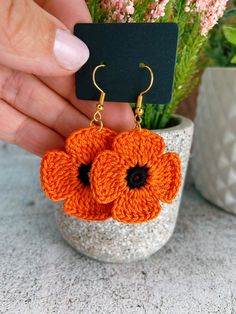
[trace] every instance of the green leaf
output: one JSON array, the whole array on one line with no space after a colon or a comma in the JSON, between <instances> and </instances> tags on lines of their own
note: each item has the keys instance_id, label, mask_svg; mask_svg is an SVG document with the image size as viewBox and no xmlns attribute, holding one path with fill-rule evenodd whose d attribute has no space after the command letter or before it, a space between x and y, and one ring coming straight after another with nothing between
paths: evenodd
<instances>
[{"instance_id":1,"label":"green leaf","mask_svg":"<svg viewBox=\"0 0 236 314\"><path fill-rule=\"evenodd\" d=\"M231 63L236 64L236 55L231 59Z\"/></svg>"},{"instance_id":2,"label":"green leaf","mask_svg":"<svg viewBox=\"0 0 236 314\"><path fill-rule=\"evenodd\" d=\"M236 8L234 8L232 9L226 10L224 14L224 18L227 18L233 16L233 17L236 16Z\"/></svg>"},{"instance_id":3,"label":"green leaf","mask_svg":"<svg viewBox=\"0 0 236 314\"><path fill-rule=\"evenodd\" d=\"M236 45L236 26L225 25L224 27L223 25L223 31L226 38L229 42L235 45Z\"/></svg>"}]
</instances>

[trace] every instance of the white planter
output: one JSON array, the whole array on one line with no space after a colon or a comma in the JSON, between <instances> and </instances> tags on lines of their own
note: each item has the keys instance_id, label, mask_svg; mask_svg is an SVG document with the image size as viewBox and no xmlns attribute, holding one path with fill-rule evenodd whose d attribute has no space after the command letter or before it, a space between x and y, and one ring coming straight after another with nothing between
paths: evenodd
<instances>
[{"instance_id":1,"label":"white planter","mask_svg":"<svg viewBox=\"0 0 236 314\"><path fill-rule=\"evenodd\" d=\"M196 130L194 138L193 150L192 173L196 187L205 198L227 211L236 214L236 68L208 68L204 73L200 90L200 94L198 100L198 105L196 121Z\"/></svg>"},{"instance_id":2,"label":"white planter","mask_svg":"<svg viewBox=\"0 0 236 314\"><path fill-rule=\"evenodd\" d=\"M112 219L100 222L90 222L82 221L65 214L61 208L56 213L58 227L64 239L79 252L86 255L99 260L109 262L129 262L146 258L160 249L169 239L174 231L180 203L184 181L188 163L193 131L193 123L189 120L180 116L175 116L174 121L177 126L153 132L160 134L164 138L167 147L166 151L176 151L180 156L182 164L182 175L183 179L181 188L176 198L172 204L162 204L162 210L159 216L152 221L140 224L127 224L118 222Z\"/></svg>"}]
</instances>

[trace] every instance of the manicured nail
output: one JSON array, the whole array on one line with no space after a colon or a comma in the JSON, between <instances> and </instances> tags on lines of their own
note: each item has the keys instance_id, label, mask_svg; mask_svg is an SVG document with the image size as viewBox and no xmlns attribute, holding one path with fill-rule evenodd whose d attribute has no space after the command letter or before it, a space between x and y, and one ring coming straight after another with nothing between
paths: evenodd
<instances>
[{"instance_id":1,"label":"manicured nail","mask_svg":"<svg viewBox=\"0 0 236 314\"><path fill-rule=\"evenodd\" d=\"M89 56L89 50L85 43L69 32L61 29L57 29L56 32L54 47L54 53L58 63L64 68L68 70L75 71L77 70L88 60Z\"/></svg>"}]
</instances>

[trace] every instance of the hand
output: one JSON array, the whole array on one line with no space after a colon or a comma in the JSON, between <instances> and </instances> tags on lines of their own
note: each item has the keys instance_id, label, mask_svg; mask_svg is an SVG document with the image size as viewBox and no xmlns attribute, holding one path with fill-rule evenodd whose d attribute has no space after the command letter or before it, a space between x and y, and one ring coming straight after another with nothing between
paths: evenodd
<instances>
[{"instance_id":1,"label":"hand","mask_svg":"<svg viewBox=\"0 0 236 314\"><path fill-rule=\"evenodd\" d=\"M88 126L95 111L96 102L76 100L74 88L74 73L87 61L89 54L87 46L81 41L71 34L74 24L78 22L91 22L91 17L84 0L0 0L0 140L15 144L35 154L40 156L48 149L63 147L65 138L75 129ZM130 128L133 123L133 113L128 103L105 103L105 109L103 113L103 120L106 126L120 131Z\"/></svg>"}]
</instances>

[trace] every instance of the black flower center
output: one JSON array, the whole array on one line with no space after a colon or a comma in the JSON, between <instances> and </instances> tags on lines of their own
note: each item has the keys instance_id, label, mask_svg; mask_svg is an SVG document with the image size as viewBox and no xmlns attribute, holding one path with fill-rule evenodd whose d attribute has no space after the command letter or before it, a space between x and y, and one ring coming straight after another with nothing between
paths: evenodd
<instances>
[{"instance_id":1,"label":"black flower center","mask_svg":"<svg viewBox=\"0 0 236 314\"><path fill-rule=\"evenodd\" d=\"M148 176L148 172L149 168L145 166L139 166L138 164L134 167L132 167L127 170L127 175L126 179L129 187L130 189L139 188L145 185Z\"/></svg>"},{"instance_id":2,"label":"black flower center","mask_svg":"<svg viewBox=\"0 0 236 314\"><path fill-rule=\"evenodd\" d=\"M81 164L81 165L78 169L78 178L85 186L89 186L90 184L90 171L92 164L92 162L90 162L90 163L86 165L87 164Z\"/></svg>"}]
</instances>

